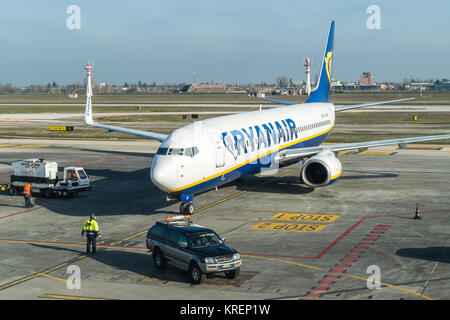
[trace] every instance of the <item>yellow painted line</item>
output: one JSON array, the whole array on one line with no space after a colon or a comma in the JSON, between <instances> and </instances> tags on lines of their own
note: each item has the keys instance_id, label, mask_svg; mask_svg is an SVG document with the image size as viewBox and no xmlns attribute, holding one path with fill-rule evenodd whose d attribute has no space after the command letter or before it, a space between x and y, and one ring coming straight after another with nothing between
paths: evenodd
<instances>
[{"instance_id":1,"label":"yellow painted line","mask_svg":"<svg viewBox=\"0 0 450 320\"><path fill-rule=\"evenodd\" d=\"M300 169L296 169L298 170L291 171L287 173L280 176L280 178L290 175L294 173L300 172L302 170Z\"/></svg>"},{"instance_id":2,"label":"yellow painted line","mask_svg":"<svg viewBox=\"0 0 450 320\"><path fill-rule=\"evenodd\" d=\"M318 271L323 271L326 269L322 268L313 266L294 262L286 260L277 259L268 257L252 255L246 255L242 254L241 256L244 257L251 258L268 260L278 262L295 265L311 269L320 270ZM434 299L411 290L397 286L388 284L383 282L376 282L378 283L382 286L386 286L397 290L403 291L428 300L434 300ZM348 277L365 281L373 281L366 278L357 276L349 274L344 274L344 276Z\"/></svg>"},{"instance_id":3,"label":"yellow painted line","mask_svg":"<svg viewBox=\"0 0 450 320\"><path fill-rule=\"evenodd\" d=\"M109 300L111 299L101 298L89 297L71 296L66 295L48 294L44 294L39 297L41 298L51 298L56 299L75 300Z\"/></svg>"},{"instance_id":4,"label":"yellow painted line","mask_svg":"<svg viewBox=\"0 0 450 320\"><path fill-rule=\"evenodd\" d=\"M279 220L302 221L315 222L332 222L339 218L340 217L339 215L323 214L300 213L299 213L291 213L281 212L277 214L268 219Z\"/></svg>"},{"instance_id":5,"label":"yellow painted line","mask_svg":"<svg viewBox=\"0 0 450 320\"><path fill-rule=\"evenodd\" d=\"M138 233L123 239L120 241L126 241L136 237L145 233L149 231L147 230L143 230L145 231L142 231Z\"/></svg>"},{"instance_id":6,"label":"yellow painted line","mask_svg":"<svg viewBox=\"0 0 450 320\"><path fill-rule=\"evenodd\" d=\"M250 190L246 190L235 194L223 199L219 200L208 205L200 208L194 211L194 213L204 210L210 207L218 204L233 198L248 192Z\"/></svg>"},{"instance_id":7,"label":"yellow painted line","mask_svg":"<svg viewBox=\"0 0 450 320\"><path fill-rule=\"evenodd\" d=\"M187 185L179 188L167 191L168 192L176 192L181 190L186 189L204 182L223 175L227 173L235 170L243 166L269 154L286 148L290 146L316 137L324 134L332 130L333 126L328 129L324 131L314 135L288 143L282 146L280 146L254 157L228 169L221 172Z\"/></svg>"},{"instance_id":8,"label":"yellow painted line","mask_svg":"<svg viewBox=\"0 0 450 320\"><path fill-rule=\"evenodd\" d=\"M375 281L371 279L370 280L366 278L352 275L350 274L343 274L348 277L362 280L367 281L372 281L377 283L381 285L381 286L385 286L399 290L407 292L422 298L429 300L434 300L434 299L427 296L421 294L417 292L404 288L382 282Z\"/></svg>"},{"instance_id":9,"label":"yellow painted line","mask_svg":"<svg viewBox=\"0 0 450 320\"><path fill-rule=\"evenodd\" d=\"M35 271L31 270L30 272L34 274L38 274L37 275L46 277L57 280L61 281L65 283L67 283L67 280L63 279L57 277L42 273L39 273Z\"/></svg>"},{"instance_id":10,"label":"yellow painted line","mask_svg":"<svg viewBox=\"0 0 450 320\"><path fill-rule=\"evenodd\" d=\"M6 284L2 286L0 286L0 290L3 290L10 287L21 283L36 277L39 275L35 274L30 276L29 276ZM64 263L46 270L41 273L47 273L62 267L63 266L68 264L66 263Z\"/></svg>"},{"instance_id":11,"label":"yellow painted line","mask_svg":"<svg viewBox=\"0 0 450 320\"><path fill-rule=\"evenodd\" d=\"M5 242L3 243L30 244L43 244L57 246L62 246L81 247L85 247L85 244L79 243L81 244L73 243L57 243L38 241L16 240L14 240L0 239L0 243ZM101 248L117 250L133 250L144 251L148 250L147 248L125 247L116 247L109 245L97 245L97 248ZM87 257L87 255L84 255L77 258L80 259Z\"/></svg>"},{"instance_id":12,"label":"yellow painted line","mask_svg":"<svg viewBox=\"0 0 450 320\"><path fill-rule=\"evenodd\" d=\"M201 211L213 206L241 195L246 193L254 189L255 188L250 188L252 189L242 191L230 196L220 200L214 202L206 206L200 208L194 211L194 213ZM278 177L281 178L287 176L300 171L302 169L296 169L298 170L294 170L280 176Z\"/></svg>"},{"instance_id":13,"label":"yellow painted line","mask_svg":"<svg viewBox=\"0 0 450 320\"><path fill-rule=\"evenodd\" d=\"M0 144L0 147L15 147L16 145L2 144Z\"/></svg>"},{"instance_id":14,"label":"yellow painted line","mask_svg":"<svg viewBox=\"0 0 450 320\"><path fill-rule=\"evenodd\" d=\"M307 232L316 232L324 228L327 225L309 224L290 223L274 222L262 222L250 228L250 229L255 230L259 230L282 231L286 231Z\"/></svg>"},{"instance_id":15,"label":"yellow painted line","mask_svg":"<svg viewBox=\"0 0 450 320\"><path fill-rule=\"evenodd\" d=\"M48 147L48 145L19 145L21 146L17 145L14 147L23 148L41 148Z\"/></svg>"}]
</instances>

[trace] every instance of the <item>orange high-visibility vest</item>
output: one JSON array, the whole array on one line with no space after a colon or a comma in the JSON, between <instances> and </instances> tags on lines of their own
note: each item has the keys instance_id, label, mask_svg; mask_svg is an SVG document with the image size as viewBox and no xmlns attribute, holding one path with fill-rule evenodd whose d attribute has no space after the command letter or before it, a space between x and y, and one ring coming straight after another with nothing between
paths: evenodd
<instances>
[{"instance_id":1,"label":"orange high-visibility vest","mask_svg":"<svg viewBox=\"0 0 450 320\"><path fill-rule=\"evenodd\" d=\"M31 184L28 184L24 187L23 194L31 196Z\"/></svg>"}]
</instances>

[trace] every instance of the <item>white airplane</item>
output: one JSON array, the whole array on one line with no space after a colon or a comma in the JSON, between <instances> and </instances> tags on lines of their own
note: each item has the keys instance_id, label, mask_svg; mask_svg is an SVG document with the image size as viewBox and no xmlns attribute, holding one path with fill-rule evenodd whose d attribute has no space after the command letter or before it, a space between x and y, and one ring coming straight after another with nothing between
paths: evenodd
<instances>
[{"instance_id":1,"label":"white airplane","mask_svg":"<svg viewBox=\"0 0 450 320\"><path fill-rule=\"evenodd\" d=\"M270 99L264 99L286 105L281 107L218 117L192 123L178 129L168 135L101 124L93 122L91 102L92 92L90 79L92 66L87 64L88 77L86 111L84 120L86 125L161 141L161 145L153 159L150 175L153 183L166 194L168 200L180 200L180 214L194 213L193 199L194 195L230 182L248 174L269 173L281 166L301 161L302 165L299 181L311 187L320 187L332 184L341 176L342 166L336 155L339 151L350 150L365 150L370 147L398 144L403 145L413 142L450 138L450 134L354 143L321 145L335 125L335 112L376 105L408 100L403 99L347 106L336 106L330 101L331 74L333 55L334 29L335 23L331 22L318 83L315 90L305 103L298 104Z\"/></svg>"}]
</instances>

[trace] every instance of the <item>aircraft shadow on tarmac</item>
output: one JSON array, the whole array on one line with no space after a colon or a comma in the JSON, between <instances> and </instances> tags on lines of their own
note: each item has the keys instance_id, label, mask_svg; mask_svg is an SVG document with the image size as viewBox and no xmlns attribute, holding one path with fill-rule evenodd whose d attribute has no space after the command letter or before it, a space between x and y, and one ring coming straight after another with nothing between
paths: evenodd
<instances>
[{"instance_id":1,"label":"aircraft shadow on tarmac","mask_svg":"<svg viewBox=\"0 0 450 320\"><path fill-rule=\"evenodd\" d=\"M118 171L107 169L95 169L85 168L86 172L91 179L91 191L81 192L78 195L71 198L55 197L48 199L44 199L47 203L36 199L37 204L46 206L50 203L47 209L63 215L72 216L87 216L91 213L98 215L120 215L135 214L150 215L162 212L157 209L162 209L167 207L176 202L167 202L164 193L155 187L150 180L148 168L132 171Z\"/></svg>"},{"instance_id":2,"label":"aircraft shadow on tarmac","mask_svg":"<svg viewBox=\"0 0 450 320\"><path fill-rule=\"evenodd\" d=\"M149 215L163 213L173 214L177 213L178 205L175 210L164 209L177 203L177 201L167 201L164 193L154 186L149 177L149 168L132 171L119 171L107 169L93 169L85 168L88 175L96 178L91 181L92 191L80 193L77 197L67 199L53 198L48 200L51 204L48 209L63 215L74 216L86 216L93 212L99 215L123 215L132 214ZM315 189L299 183L299 172L285 177L271 176L259 176L251 175L225 185L220 188L235 185L238 191L247 190L254 192L264 192L288 194L309 194ZM396 177L396 174L378 173L349 170L345 172L362 173L358 175L345 175L340 179L356 179L389 178Z\"/></svg>"},{"instance_id":3,"label":"aircraft shadow on tarmac","mask_svg":"<svg viewBox=\"0 0 450 320\"><path fill-rule=\"evenodd\" d=\"M450 247L428 247L426 248L405 248L397 250L396 253L399 256L417 259L447 263L450 263Z\"/></svg>"},{"instance_id":4,"label":"aircraft shadow on tarmac","mask_svg":"<svg viewBox=\"0 0 450 320\"><path fill-rule=\"evenodd\" d=\"M308 186L300 183L300 172L284 177L272 176L247 176L241 179L237 183L233 182L229 184L237 184L238 190L250 190L253 192L265 192L287 194L307 194L313 192L314 188ZM393 178L397 177L398 174L379 172L365 171L343 170L346 173L340 177L340 180L349 180L370 179Z\"/></svg>"}]
</instances>

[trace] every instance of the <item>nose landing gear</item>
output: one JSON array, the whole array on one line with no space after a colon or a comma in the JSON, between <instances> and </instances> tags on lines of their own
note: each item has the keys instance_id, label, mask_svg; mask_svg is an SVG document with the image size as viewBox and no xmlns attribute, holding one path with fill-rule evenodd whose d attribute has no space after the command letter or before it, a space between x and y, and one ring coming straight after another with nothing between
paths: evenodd
<instances>
[{"instance_id":1,"label":"nose landing gear","mask_svg":"<svg viewBox=\"0 0 450 320\"><path fill-rule=\"evenodd\" d=\"M188 214L190 215L194 213L194 206L192 202L182 202L180 205L180 214L184 215Z\"/></svg>"}]
</instances>

